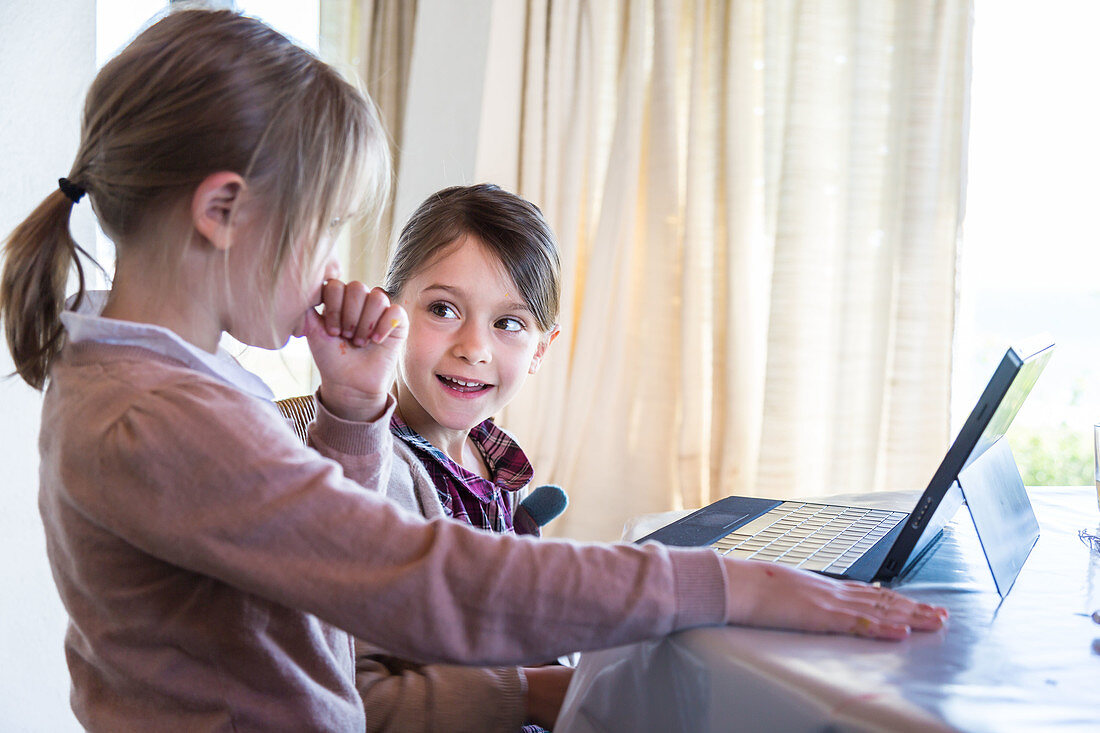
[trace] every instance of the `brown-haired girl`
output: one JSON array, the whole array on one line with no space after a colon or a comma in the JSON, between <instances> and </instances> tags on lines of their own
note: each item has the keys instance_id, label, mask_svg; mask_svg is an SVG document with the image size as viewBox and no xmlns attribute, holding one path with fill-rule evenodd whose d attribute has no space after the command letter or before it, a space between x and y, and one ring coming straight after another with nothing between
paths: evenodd
<instances>
[{"instance_id":1,"label":"brown-haired girl","mask_svg":"<svg viewBox=\"0 0 1100 733\"><path fill-rule=\"evenodd\" d=\"M491 421L517 394L530 374L536 373L550 345L559 334L560 265L554 236L537 206L492 184L447 188L429 197L411 217L398 239L384 287L391 298L405 309L410 321L409 334L398 366L395 390L397 405L390 429L425 467L432 490L417 492L425 516L451 516L488 531L538 534L538 527L525 512L515 513L514 493L526 486L534 472L521 449Z\"/></svg>"},{"instance_id":2,"label":"brown-haired girl","mask_svg":"<svg viewBox=\"0 0 1100 733\"><path fill-rule=\"evenodd\" d=\"M396 458L384 491L387 497L428 518L450 517L487 531L539 535L539 519L516 505L515 496L530 483L534 470L516 440L491 419L513 399L529 374L535 374L559 330L560 264L554 235L537 206L493 184L450 187L430 195L412 215L397 240L385 284L386 291L409 315L409 333L398 367L394 393L397 404L390 423ZM565 695L572 669L554 665L531 667L500 666L482 668L410 664L360 642L356 681L368 710L368 731L477 730L518 732L524 720L553 721ZM387 711L372 722L369 710Z\"/></svg>"},{"instance_id":3,"label":"brown-haired girl","mask_svg":"<svg viewBox=\"0 0 1100 733\"><path fill-rule=\"evenodd\" d=\"M45 389L41 430L40 504L53 576L71 620L65 642L75 714L90 730L364 730L364 710L355 687L351 633L413 660L510 665L555 657L568 651L616 645L701 624L741 623L896 638L942 625L942 612L888 591L756 563L723 560L708 550L574 544L484 533L447 520L427 521L362 488L384 485L393 462L389 420L395 405L389 391L409 321L383 291L335 280L331 240L341 221L363 210L371 215L386 186L388 167L383 133L368 101L328 67L258 21L226 11L174 12L148 28L100 72L87 95L77 159L59 187L9 237L0 285L0 312L17 371L30 385ZM265 385L217 348L223 332L251 345L278 349L293 334L306 335L322 378L310 449L302 445L271 403ZM86 196L117 249L116 277L106 303L94 303L78 288L74 310L65 311L65 283L78 251L67 230L71 208Z\"/></svg>"}]
</instances>

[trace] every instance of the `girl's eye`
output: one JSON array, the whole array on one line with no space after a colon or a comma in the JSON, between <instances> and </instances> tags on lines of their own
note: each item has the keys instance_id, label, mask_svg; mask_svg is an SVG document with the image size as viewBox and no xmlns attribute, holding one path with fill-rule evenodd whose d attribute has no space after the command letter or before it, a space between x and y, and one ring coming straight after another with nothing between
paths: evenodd
<instances>
[{"instance_id":1,"label":"girl's eye","mask_svg":"<svg viewBox=\"0 0 1100 733\"><path fill-rule=\"evenodd\" d=\"M514 332L524 330L525 326L523 322L514 318L508 317L500 319L496 322L495 327L502 330Z\"/></svg>"},{"instance_id":2,"label":"girl's eye","mask_svg":"<svg viewBox=\"0 0 1100 733\"><path fill-rule=\"evenodd\" d=\"M452 307L444 303L434 303L429 306L428 310L434 315L440 318L457 318L457 314Z\"/></svg>"}]
</instances>

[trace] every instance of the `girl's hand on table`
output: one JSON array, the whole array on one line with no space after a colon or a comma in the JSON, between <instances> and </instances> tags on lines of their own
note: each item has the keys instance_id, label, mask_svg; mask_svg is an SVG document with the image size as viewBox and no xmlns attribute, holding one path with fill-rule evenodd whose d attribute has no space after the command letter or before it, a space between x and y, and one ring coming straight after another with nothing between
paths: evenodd
<instances>
[{"instance_id":1,"label":"girl's hand on table","mask_svg":"<svg viewBox=\"0 0 1100 733\"><path fill-rule=\"evenodd\" d=\"M897 640L906 638L912 630L932 632L943 627L948 615L946 609L917 602L892 590L856 581L843 581L777 564L756 561L724 559L728 582L728 623L734 624L825 633L847 634L872 638Z\"/></svg>"}]
</instances>

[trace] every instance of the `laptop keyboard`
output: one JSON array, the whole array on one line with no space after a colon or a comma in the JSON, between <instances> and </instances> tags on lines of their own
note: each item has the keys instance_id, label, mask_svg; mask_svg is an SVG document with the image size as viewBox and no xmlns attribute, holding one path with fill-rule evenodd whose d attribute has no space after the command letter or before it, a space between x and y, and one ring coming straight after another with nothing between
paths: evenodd
<instances>
[{"instance_id":1,"label":"laptop keyboard","mask_svg":"<svg viewBox=\"0 0 1100 733\"><path fill-rule=\"evenodd\" d=\"M711 547L720 554L732 557L781 563L809 570L842 574L869 549L909 515L903 512L787 501L718 540Z\"/></svg>"}]
</instances>

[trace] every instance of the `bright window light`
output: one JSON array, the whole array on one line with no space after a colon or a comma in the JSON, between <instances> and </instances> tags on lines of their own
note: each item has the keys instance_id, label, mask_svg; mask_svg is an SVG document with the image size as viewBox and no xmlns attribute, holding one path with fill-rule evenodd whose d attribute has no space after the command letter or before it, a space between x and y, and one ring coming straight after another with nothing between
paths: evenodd
<instances>
[{"instance_id":1,"label":"bright window light","mask_svg":"<svg viewBox=\"0 0 1100 733\"><path fill-rule=\"evenodd\" d=\"M1006 347L1039 332L1050 335L1057 344L1055 354L1008 435L1026 485L1083 485L1092 483L1091 424L1100 421L1100 251L1094 214L1100 195L1100 109L1094 89L1100 51L1092 36L1100 20L1100 5L1088 0L1051 0L1040 5L1024 0L977 0L975 10L967 198L962 244L959 312L953 396L953 426L955 431Z\"/></svg>"}]
</instances>

